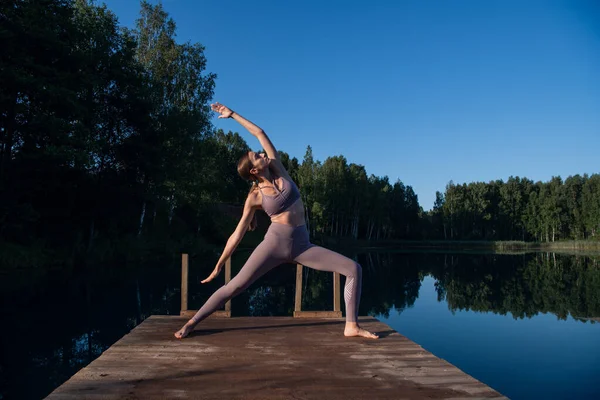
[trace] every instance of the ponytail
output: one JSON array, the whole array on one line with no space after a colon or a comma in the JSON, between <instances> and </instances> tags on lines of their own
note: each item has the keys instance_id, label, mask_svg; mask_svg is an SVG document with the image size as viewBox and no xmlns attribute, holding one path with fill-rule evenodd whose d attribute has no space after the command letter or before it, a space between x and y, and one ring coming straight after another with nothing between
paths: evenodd
<instances>
[{"instance_id":1,"label":"ponytail","mask_svg":"<svg viewBox=\"0 0 600 400\"><path fill-rule=\"evenodd\" d=\"M249 173L253 166L250 160L249 156L249 152L242 155L238 161L237 168L238 174L244 179L252 181L251 186L249 190L248 196L259 188L258 183L257 177ZM248 230L252 231L256 229L257 225L257 218L255 213L248 227Z\"/></svg>"},{"instance_id":2,"label":"ponytail","mask_svg":"<svg viewBox=\"0 0 600 400\"><path fill-rule=\"evenodd\" d=\"M257 227L258 223L256 215L256 211L253 217L249 224L248 229L248 231L254 231ZM257 189L258 189L258 181L252 181L252 182L248 195L250 194Z\"/></svg>"}]
</instances>

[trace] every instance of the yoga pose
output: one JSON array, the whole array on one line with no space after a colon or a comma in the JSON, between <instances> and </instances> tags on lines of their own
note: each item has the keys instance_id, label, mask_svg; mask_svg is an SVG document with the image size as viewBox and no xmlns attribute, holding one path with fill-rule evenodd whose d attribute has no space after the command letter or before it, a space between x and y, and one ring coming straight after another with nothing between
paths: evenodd
<instances>
[{"instance_id":1,"label":"yoga pose","mask_svg":"<svg viewBox=\"0 0 600 400\"><path fill-rule=\"evenodd\" d=\"M360 336L370 338L378 338L378 336L359 327L357 319L362 283L362 270L360 265L347 257L327 249L311 244L305 223L304 208L299 191L279 159L277 151L268 137L262 129L223 105L216 103L211 105L212 109L220 114L219 118L232 118L238 122L259 140L266 154L251 151L241 157L237 167L239 175L253 183L244 205L243 214L234 232L228 240L224 250L213 271L202 283L209 282L219 275L226 260L230 257L248 229L252 229L255 211L262 208L272 220L263 240L252 253L239 273L228 283L216 291L199 310L174 336L180 339L186 337L196 325L222 306L229 300L242 292L260 277L281 264L295 262L320 271L338 272L346 277L344 292L346 315L345 336Z\"/></svg>"}]
</instances>

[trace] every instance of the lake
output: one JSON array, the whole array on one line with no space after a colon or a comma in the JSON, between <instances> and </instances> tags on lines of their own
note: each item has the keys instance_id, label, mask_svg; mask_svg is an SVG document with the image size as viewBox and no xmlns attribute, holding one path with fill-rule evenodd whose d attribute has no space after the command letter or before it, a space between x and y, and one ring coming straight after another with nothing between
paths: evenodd
<instances>
[{"instance_id":1,"label":"lake","mask_svg":"<svg viewBox=\"0 0 600 400\"><path fill-rule=\"evenodd\" d=\"M532 253L520 255L470 253L380 251L345 255L357 260L363 267L363 288L360 314L375 316L437 356L444 359L512 399L600 398L600 324L592 319L600 317L600 258L596 256ZM107 268L103 270L80 271L67 277L57 273L49 273L31 286L22 276L3 276L0 311L2 320L0 334L0 399L41 399L96 357L148 316L155 314L178 314L180 305L180 267L175 261L139 269ZM272 271L231 302L233 316L291 315L294 307L295 266L285 265ZM303 310L328 310L333 308L332 274L304 269ZM190 308L197 308L223 281L204 285L197 283L211 272L213 265L191 256L190 261ZM233 274L238 270L249 253L240 251L233 258Z\"/></svg>"}]
</instances>

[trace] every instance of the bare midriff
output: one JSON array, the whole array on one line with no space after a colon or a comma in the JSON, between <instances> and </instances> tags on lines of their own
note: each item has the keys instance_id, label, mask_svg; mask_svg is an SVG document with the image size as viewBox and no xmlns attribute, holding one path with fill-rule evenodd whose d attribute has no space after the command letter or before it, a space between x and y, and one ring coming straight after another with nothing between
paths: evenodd
<instances>
[{"instance_id":1,"label":"bare midriff","mask_svg":"<svg viewBox=\"0 0 600 400\"><path fill-rule=\"evenodd\" d=\"M286 210L278 214L271 217L271 222L293 226L301 226L305 224L304 207L302 199L298 199L295 203Z\"/></svg>"}]
</instances>

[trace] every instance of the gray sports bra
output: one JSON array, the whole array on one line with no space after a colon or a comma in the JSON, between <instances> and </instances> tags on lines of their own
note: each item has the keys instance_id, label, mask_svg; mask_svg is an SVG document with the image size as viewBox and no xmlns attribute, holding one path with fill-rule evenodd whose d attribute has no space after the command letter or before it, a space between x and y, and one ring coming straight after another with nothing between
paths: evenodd
<instances>
[{"instance_id":1,"label":"gray sports bra","mask_svg":"<svg viewBox=\"0 0 600 400\"><path fill-rule=\"evenodd\" d=\"M283 182L281 190L276 186L274 179L272 183L278 194L271 196L264 194L260 186L258 186L262 196L262 208L270 217L281 213L285 211L297 201L300 197L300 193L295 183L283 177Z\"/></svg>"}]
</instances>

